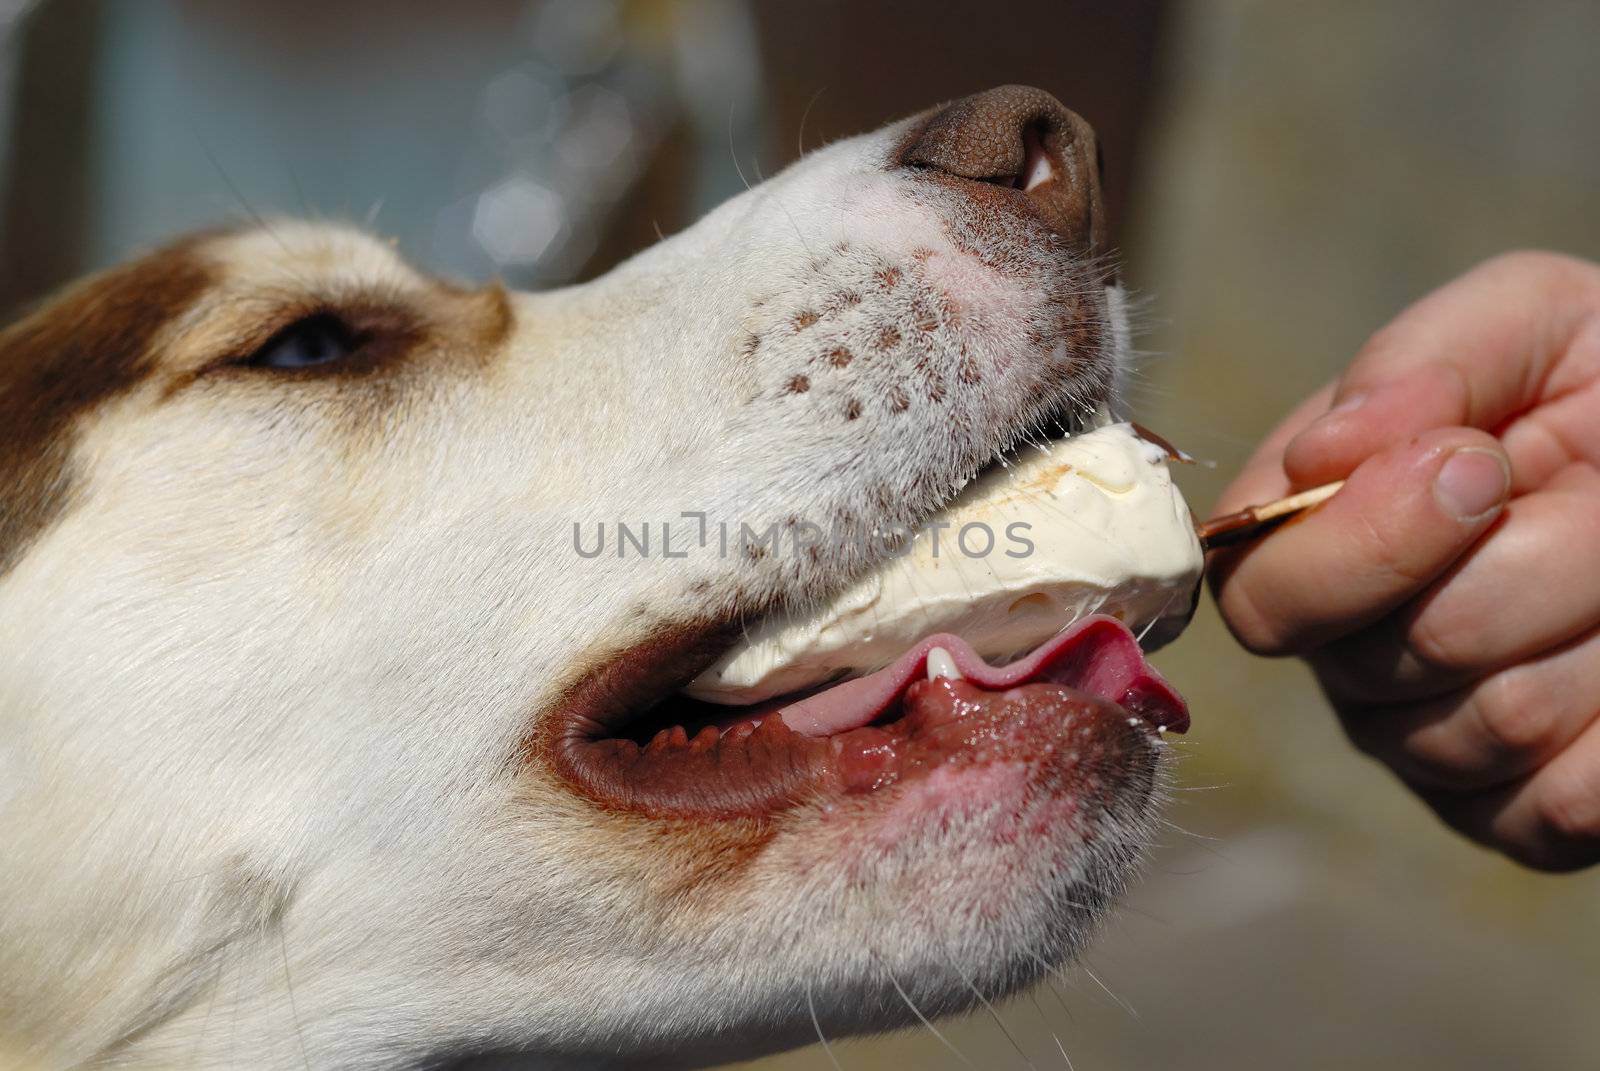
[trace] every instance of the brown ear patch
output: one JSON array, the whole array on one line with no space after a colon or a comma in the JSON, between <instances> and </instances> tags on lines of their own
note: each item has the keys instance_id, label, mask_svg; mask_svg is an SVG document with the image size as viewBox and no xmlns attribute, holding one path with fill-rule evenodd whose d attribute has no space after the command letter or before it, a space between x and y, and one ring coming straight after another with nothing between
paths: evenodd
<instances>
[{"instance_id":1,"label":"brown ear patch","mask_svg":"<svg viewBox=\"0 0 1600 1071\"><path fill-rule=\"evenodd\" d=\"M214 273L196 254L196 240L191 239L72 286L0 334L0 576L4 576L36 538L69 505L73 483L72 440L78 417L109 399L132 389L156 368L151 344L161 329L191 305L212 280Z\"/></svg>"}]
</instances>

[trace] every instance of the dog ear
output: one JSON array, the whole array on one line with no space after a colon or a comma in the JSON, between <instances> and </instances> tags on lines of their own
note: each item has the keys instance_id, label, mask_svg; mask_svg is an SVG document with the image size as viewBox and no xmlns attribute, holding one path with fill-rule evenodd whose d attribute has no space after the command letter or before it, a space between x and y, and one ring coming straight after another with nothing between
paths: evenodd
<instances>
[{"instance_id":1,"label":"dog ear","mask_svg":"<svg viewBox=\"0 0 1600 1071\"><path fill-rule=\"evenodd\" d=\"M163 326L191 305L212 279L212 271L196 256L193 238L70 287L0 333L0 576L4 575L69 504L74 483L71 440L80 417L105 401L135 387L157 366L150 346Z\"/></svg>"}]
</instances>

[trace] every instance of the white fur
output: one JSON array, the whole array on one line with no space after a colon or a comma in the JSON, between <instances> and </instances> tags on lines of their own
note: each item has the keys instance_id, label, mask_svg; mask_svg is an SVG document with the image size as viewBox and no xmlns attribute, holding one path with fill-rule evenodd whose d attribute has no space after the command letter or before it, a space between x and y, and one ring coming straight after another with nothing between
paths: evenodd
<instances>
[{"instance_id":1,"label":"white fur","mask_svg":"<svg viewBox=\"0 0 1600 1071\"><path fill-rule=\"evenodd\" d=\"M1050 405L1026 331L1045 295L1075 286L1110 329L1071 387L1092 401L1126 355L1126 325L1066 252L1025 227L983 239L1028 266L1008 275L956 249L957 195L883 166L899 126L822 150L590 285L513 297L517 323L504 355L481 366L449 362L371 427L326 404L285 400L270 384L191 388L165 399L144 387L97 409L76 442L79 499L0 583L0 1055L41 1065L390 1067L499 1051L575 1060L670 1050L701 1059L804 1042L812 1036L808 999L830 1035L910 1021L891 978L930 1016L1023 981L1071 953L1146 841L1152 804L1131 794L1098 819L1052 819L1050 838L1004 845L989 834L1026 806L1003 783L960 806L901 793L845 815L818 806L793 815L745 873L716 887L674 886L680 858L663 853L640 823L598 811L519 759L521 744L575 666L644 637L649 627L833 591L867 563L846 552L820 558L577 558L572 523L659 520L697 509L759 529L789 517L913 522ZM225 279L164 336L163 362L199 363L226 319L287 294L384 291L402 301L433 286L380 243L342 229L285 223L206 245ZM941 296L960 302L961 324L941 323L915 343L951 388L933 405L905 353L865 356L885 325L906 333ZM980 385L955 389L962 349L983 371ZM834 345L858 355L842 370L815 360ZM875 288L886 265L904 273L895 288ZM793 318L809 308L824 318L799 330Z\"/></svg>"}]
</instances>

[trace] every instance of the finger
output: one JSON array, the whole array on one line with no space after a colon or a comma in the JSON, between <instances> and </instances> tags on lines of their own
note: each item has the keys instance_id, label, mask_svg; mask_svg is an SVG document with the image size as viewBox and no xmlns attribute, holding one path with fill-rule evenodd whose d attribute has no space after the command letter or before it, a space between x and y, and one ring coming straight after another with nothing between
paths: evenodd
<instances>
[{"instance_id":1,"label":"finger","mask_svg":"<svg viewBox=\"0 0 1600 1071\"><path fill-rule=\"evenodd\" d=\"M1402 702L1437 695L1561 645L1600 623L1600 585L1586 581L1600 572L1600 469L1574 464L1555 476L1547 488L1510 501L1498 523L1409 605L1374 626L1315 651L1310 658L1331 697L1356 704Z\"/></svg>"},{"instance_id":2,"label":"finger","mask_svg":"<svg viewBox=\"0 0 1600 1071\"><path fill-rule=\"evenodd\" d=\"M1567 749L1526 778L1507 787L1475 794L1429 793L1424 798L1448 824L1477 841L1497 849L1528 866L1551 871L1570 871L1600 862L1600 722L1591 723Z\"/></svg>"},{"instance_id":3,"label":"finger","mask_svg":"<svg viewBox=\"0 0 1600 1071\"><path fill-rule=\"evenodd\" d=\"M1368 341L1341 380L1334 397L1332 415L1312 425L1285 448L1284 465L1294 484L1308 486L1342 477L1377 449L1399 443L1426 428L1458 425L1494 430L1541 399L1572 389L1595 370L1588 351L1600 344L1600 266L1556 254L1518 253L1495 258L1417 302ZM1400 394L1389 396L1386 387L1408 384Z\"/></svg>"},{"instance_id":4,"label":"finger","mask_svg":"<svg viewBox=\"0 0 1600 1071\"><path fill-rule=\"evenodd\" d=\"M1218 516L1286 496L1291 489L1283 469L1283 451L1288 442L1326 412L1336 386L1330 383L1300 403L1255 450L1238 475L1222 493L1210 515Z\"/></svg>"},{"instance_id":5,"label":"finger","mask_svg":"<svg viewBox=\"0 0 1600 1071\"><path fill-rule=\"evenodd\" d=\"M1284 445L1282 463L1287 477L1298 486L1312 486L1344 478L1371 454L1407 439L1428 428L1463 425L1466 386L1457 368L1443 362L1398 374L1392 380L1340 398L1330 398L1330 410Z\"/></svg>"},{"instance_id":6,"label":"finger","mask_svg":"<svg viewBox=\"0 0 1600 1071\"><path fill-rule=\"evenodd\" d=\"M1346 733L1360 750L1380 760L1415 789L1458 792L1491 788L1520 778L1548 762L1574 741L1600 714L1600 632L1600 628L1540 657L1494 673L1455 692L1414 705L1361 707L1339 704Z\"/></svg>"},{"instance_id":7,"label":"finger","mask_svg":"<svg viewBox=\"0 0 1600 1071\"><path fill-rule=\"evenodd\" d=\"M1492 436L1469 428L1434 430L1369 459L1353 472L1341 491L1322 505L1234 555L1217 558L1213 579L1220 611L1238 639L1250 650L1265 654L1295 654L1364 628L1414 597L1449 567L1495 518L1504 503L1509 478L1505 458Z\"/></svg>"},{"instance_id":8,"label":"finger","mask_svg":"<svg viewBox=\"0 0 1600 1071\"><path fill-rule=\"evenodd\" d=\"M1586 333L1593 337L1574 345L1574 350L1582 349L1587 353L1588 380L1573 386L1550 384L1552 399L1542 402L1534 411L1515 418L1500 434L1500 438L1513 462L1513 494L1543 484L1555 473L1573 463L1600 464L1600 421L1594 418L1600 411L1600 316Z\"/></svg>"}]
</instances>

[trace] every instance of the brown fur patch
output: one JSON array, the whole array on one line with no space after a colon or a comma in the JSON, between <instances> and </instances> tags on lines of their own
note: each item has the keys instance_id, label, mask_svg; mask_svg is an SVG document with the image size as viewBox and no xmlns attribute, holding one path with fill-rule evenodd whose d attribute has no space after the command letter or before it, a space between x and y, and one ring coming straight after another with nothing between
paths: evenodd
<instances>
[{"instance_id":1,"label":"brown fur patch","mask_svg":"<svg viewBox=\"0 0 1600 1071\"><path fill-rule=\"evenodd\" d=\"M214 272L195 255L195 239L177 243L142 259L78 283L0 334L0 576L11 568L32 542L69 506L73 484L72 443L76 422L83 414L138 385L156 369L151 344L161 329L192 304L213 279Z\"/></svg>"},{"instance_id":2,"label":"brown fur patch","mask_svg":"<svg viewBox=\"0 0 1600 1071\"><path fill-rule=\"evenodd\" d=\"M502 352L504 343L509 337L515 324L515 315L509 293L503 285L496 282L476 292L468 303L475 315L470 318L476 328L474 340L479 353L489 354Z\"/></svg>"}]
</instances>

